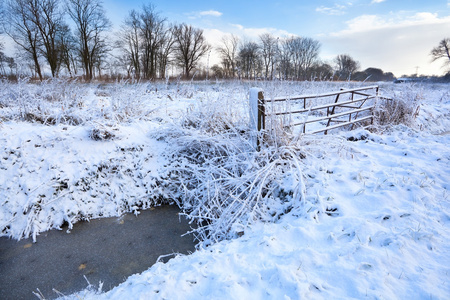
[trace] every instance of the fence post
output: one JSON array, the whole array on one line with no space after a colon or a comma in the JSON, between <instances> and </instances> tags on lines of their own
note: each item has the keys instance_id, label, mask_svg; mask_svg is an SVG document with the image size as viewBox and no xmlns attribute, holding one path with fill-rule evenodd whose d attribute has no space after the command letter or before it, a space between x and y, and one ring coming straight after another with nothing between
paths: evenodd
<instances>
[{"instance_id":1,"label":"fence post","mask_svg":"<svg viewBox=\"0 0 450 300\"><path fill-rule=\"evenodd\" d=\"M379 98L379 86L376 86L375 91L376 89L375 102L375 106L379 105L378 104ZM372 112L371 125L374 125L374 121L375 115L374 116L375 108L374 108L370 111Z\"/></svg>"},{"instance_id":2,"label":"fence post","mask_svg":"<svg viewBox=\"0 0 450 300\"><path fill-rule=\"evenodd\" d=\"M265 104L263 92L260 88L251 88L250 91L249 103L250 109L250 128L252 132L252 143L256 149L259 149L260 142L259 137L259 132L265 128Z\"/></svg>"}]
</instances>

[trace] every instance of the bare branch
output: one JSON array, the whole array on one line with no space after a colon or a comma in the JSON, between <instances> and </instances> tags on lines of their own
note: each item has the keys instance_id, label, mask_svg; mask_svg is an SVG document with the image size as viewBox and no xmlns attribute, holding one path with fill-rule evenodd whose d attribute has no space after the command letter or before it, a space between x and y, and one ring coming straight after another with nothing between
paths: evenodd
<instances>
[{"instance_id":1,"label":"bare branch","mask_svg":"<svg viewBox=\"0 0 450 300\"><path fill-rule=\"evenodd\" d=\"M445 59L444 66L450 65L450 38L445 38L440 41L439 45L433 48L430 54L432 57L432 62L433 62L440 59Z\"/></svg>"},{"instance_id":2,"label":"bare branch","mask_svg":"<svg viewBox=\"0 0 450 300\"><path fill-rule=\"evenodd\" d=\"M176 58L180 65L183 66L185 76L188 77L190 76L190 72L197 66L200 59L202 57L211 50L211 47L206 41L203 34L203 30L194 28L190 25L184 24L179 25L175 25L174 28L175 48L176 52Z\"/></svg>"}]
</instances>

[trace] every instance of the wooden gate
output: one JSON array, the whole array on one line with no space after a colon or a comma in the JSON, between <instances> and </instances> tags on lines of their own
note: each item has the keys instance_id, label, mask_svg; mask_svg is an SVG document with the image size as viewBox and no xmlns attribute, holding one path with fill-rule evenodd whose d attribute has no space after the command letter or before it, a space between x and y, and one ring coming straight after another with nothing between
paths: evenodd
<instances>
[{"instance_id":1,"label":"wooden gate","mask_svg":"<svg viewBox=\"0 0 450 300\"><path fill-rule=\"evenodd\" d=\"M290 116L288 124L283 124L284 127L302 126L301 132L305 134L313 134L321 132L327 134L329 130L350 125L352 130L356 123L367 122L373 123L373 111L376 101L369 101L369 100L378 98L379 86L370 86L361 88L347 89L342 89L339 91L314 95L305 95L285 97L279 97L271 99L265 99L263 91L257 88L250 89L250 112L251 126L258 131L265 130L267 117L273 118ZM290 103L291 110L284 109L280 111L278 103ZM328 98L335 100L325 104L315 105L320 99L325 100ZM312 129L308 132L307 125ZM304 118L300 121L297 116ZM306 106L309 101L309 107Z\"/></svg>"}]
</instances>

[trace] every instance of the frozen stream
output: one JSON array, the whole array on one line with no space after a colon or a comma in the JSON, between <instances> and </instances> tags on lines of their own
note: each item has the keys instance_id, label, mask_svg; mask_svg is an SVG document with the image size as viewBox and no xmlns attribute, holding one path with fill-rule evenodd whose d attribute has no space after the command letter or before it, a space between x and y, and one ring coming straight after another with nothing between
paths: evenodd
<instances>
[{"instance_id":1,"label":"frozen stream","mask_svg":"<svg viewBox=\"0 0 450 300\"><path fill-rule=\"evenodd\" d=\"M19 241L0 236L0 299L38 299L32 292L39 290L47 300L59 297L53 288L63 294L67 295L85 288L88 284L84 276L96 287L102 280L104 292L121 283L131 275L145 271L157 261L158 257L173 253L180 253L187 254L195 250L192 234L180 237L191 229L185 218L178 216L179 210L176 206L164 206L150 210L142 211L137 217L133 214L127 214L119 217L95 219L88 222L80 222L75 225L68 235L66 227L61 231L53 230L43 233L37 237L37 242L33 243L31 238ZM166 260L174 256L167 256L162 260Z\"/></svg>"}]
</instances>

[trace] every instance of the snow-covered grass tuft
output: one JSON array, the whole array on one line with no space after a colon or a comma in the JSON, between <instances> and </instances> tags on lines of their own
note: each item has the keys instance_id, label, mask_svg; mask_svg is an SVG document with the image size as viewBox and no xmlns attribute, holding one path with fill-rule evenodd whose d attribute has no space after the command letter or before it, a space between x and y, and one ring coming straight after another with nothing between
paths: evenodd
<instances>
[{"instance_id":1,"label":"snow-covered grass tuft","mask_svg":"<svg viewBox=\"0 0 450 300\"><path fill-rule=\"evenodd\" d=\"M175 200L185 213L198 227L193 231L204 246L243 234L243 228L256 221L274 221L300 203L303 190L299 151L292 145L286 145L282 147L264 146L257 152L250 138L251 134L248 127L248 112L237 109L246 100L223 97L217 98L208 94L201 104L190 106L176 123L153 133L155 137L163 140L170 146L164 155L168 162L161 171L164 175L164 185L170 198Z\"/></svg>"},{"instance_id":2,"label":"snow-covered grass tuft","mask_svg":"<svg viewBox=\"0 0 450 300\"><path fill-rule=\"evenodd\" d=\"M415 118L418 116L421 102L423 99L423 91L419 88L407 84L404 88L399 91L394 91L391 98L380 98L377 103L377 106L375 110L375 124L382 127L402 124L413 127Z\"/></svg>"},{"instance_id":3,"label":"snow-covered grass tuft","mask_svg":"<svg viewBox=\"0 0 450 300\"><path fill-rule=\"evenodd\" d=\"M101 141L112 140L116 138L116 136L113 129L118 130L117 128L111 128L113 127L103 125L103 124L96 123L92 126L90 134L89 132L89 134L90 138L96 141Z\"/></svg>"},{"instance_id":4,"label":"snow-covered grass tuft","mask_svg":"<svg viewBox=\"0 0 450 300\"><path fill-rule=\"evenodd\" d=\"M12 84L5 82L0 92L0 107L3 107L0 118L7 120L34 122L47 125L54 125L62 123L64 124L75 125L81 124L84 121L78 113L79 107L82 103L82 90L76 82L65 80L56 79L44 82L40 84L28 84L29 78L19 78L17 84Z\"/></svg>"},{"instance_id":5,"label":"snow-covered grass tuft","mask_svg":"<svg viewBox=\"0 0 450 300\"><path fill-rule=\"evenodd\" d=\"M23 121L48 125L83 125L87 122L94 121L107 124L111 126L136 120L148 120L154 111L160 109L167 101L158 102L148 102L155 97L156 92L148 89L148 85L143 83L130 84L126 81L109 84L84 84L74 81L59 79L48 80L41 83L30 84L28 78L19 78L17 84L3 82L0 91L0 118L4 120L17 121Z\"/></svg>"},{"instance_id":6,"label":"snow-covered grass tuft","mask_svg":"<svg viewBox=\"0 0 450 300\"><path fill-rule=\"evenodd\" d=\"M187 215L201 225L194 232L205 245L242 235L245 227L257 221L263 221L274 222L293 208L299 206L303 198L304 190L303 178L300 159L302 155L295 146L271 147L262 147L261 151L255 152L253 147L250 143L247 135L234 131L214 135L202 134L192 130L180 129L177 135L165 141L171 144L171 151L166 154L170 163L166 167L168 186L170 193Z\"/></svg>"}]
</instances>

